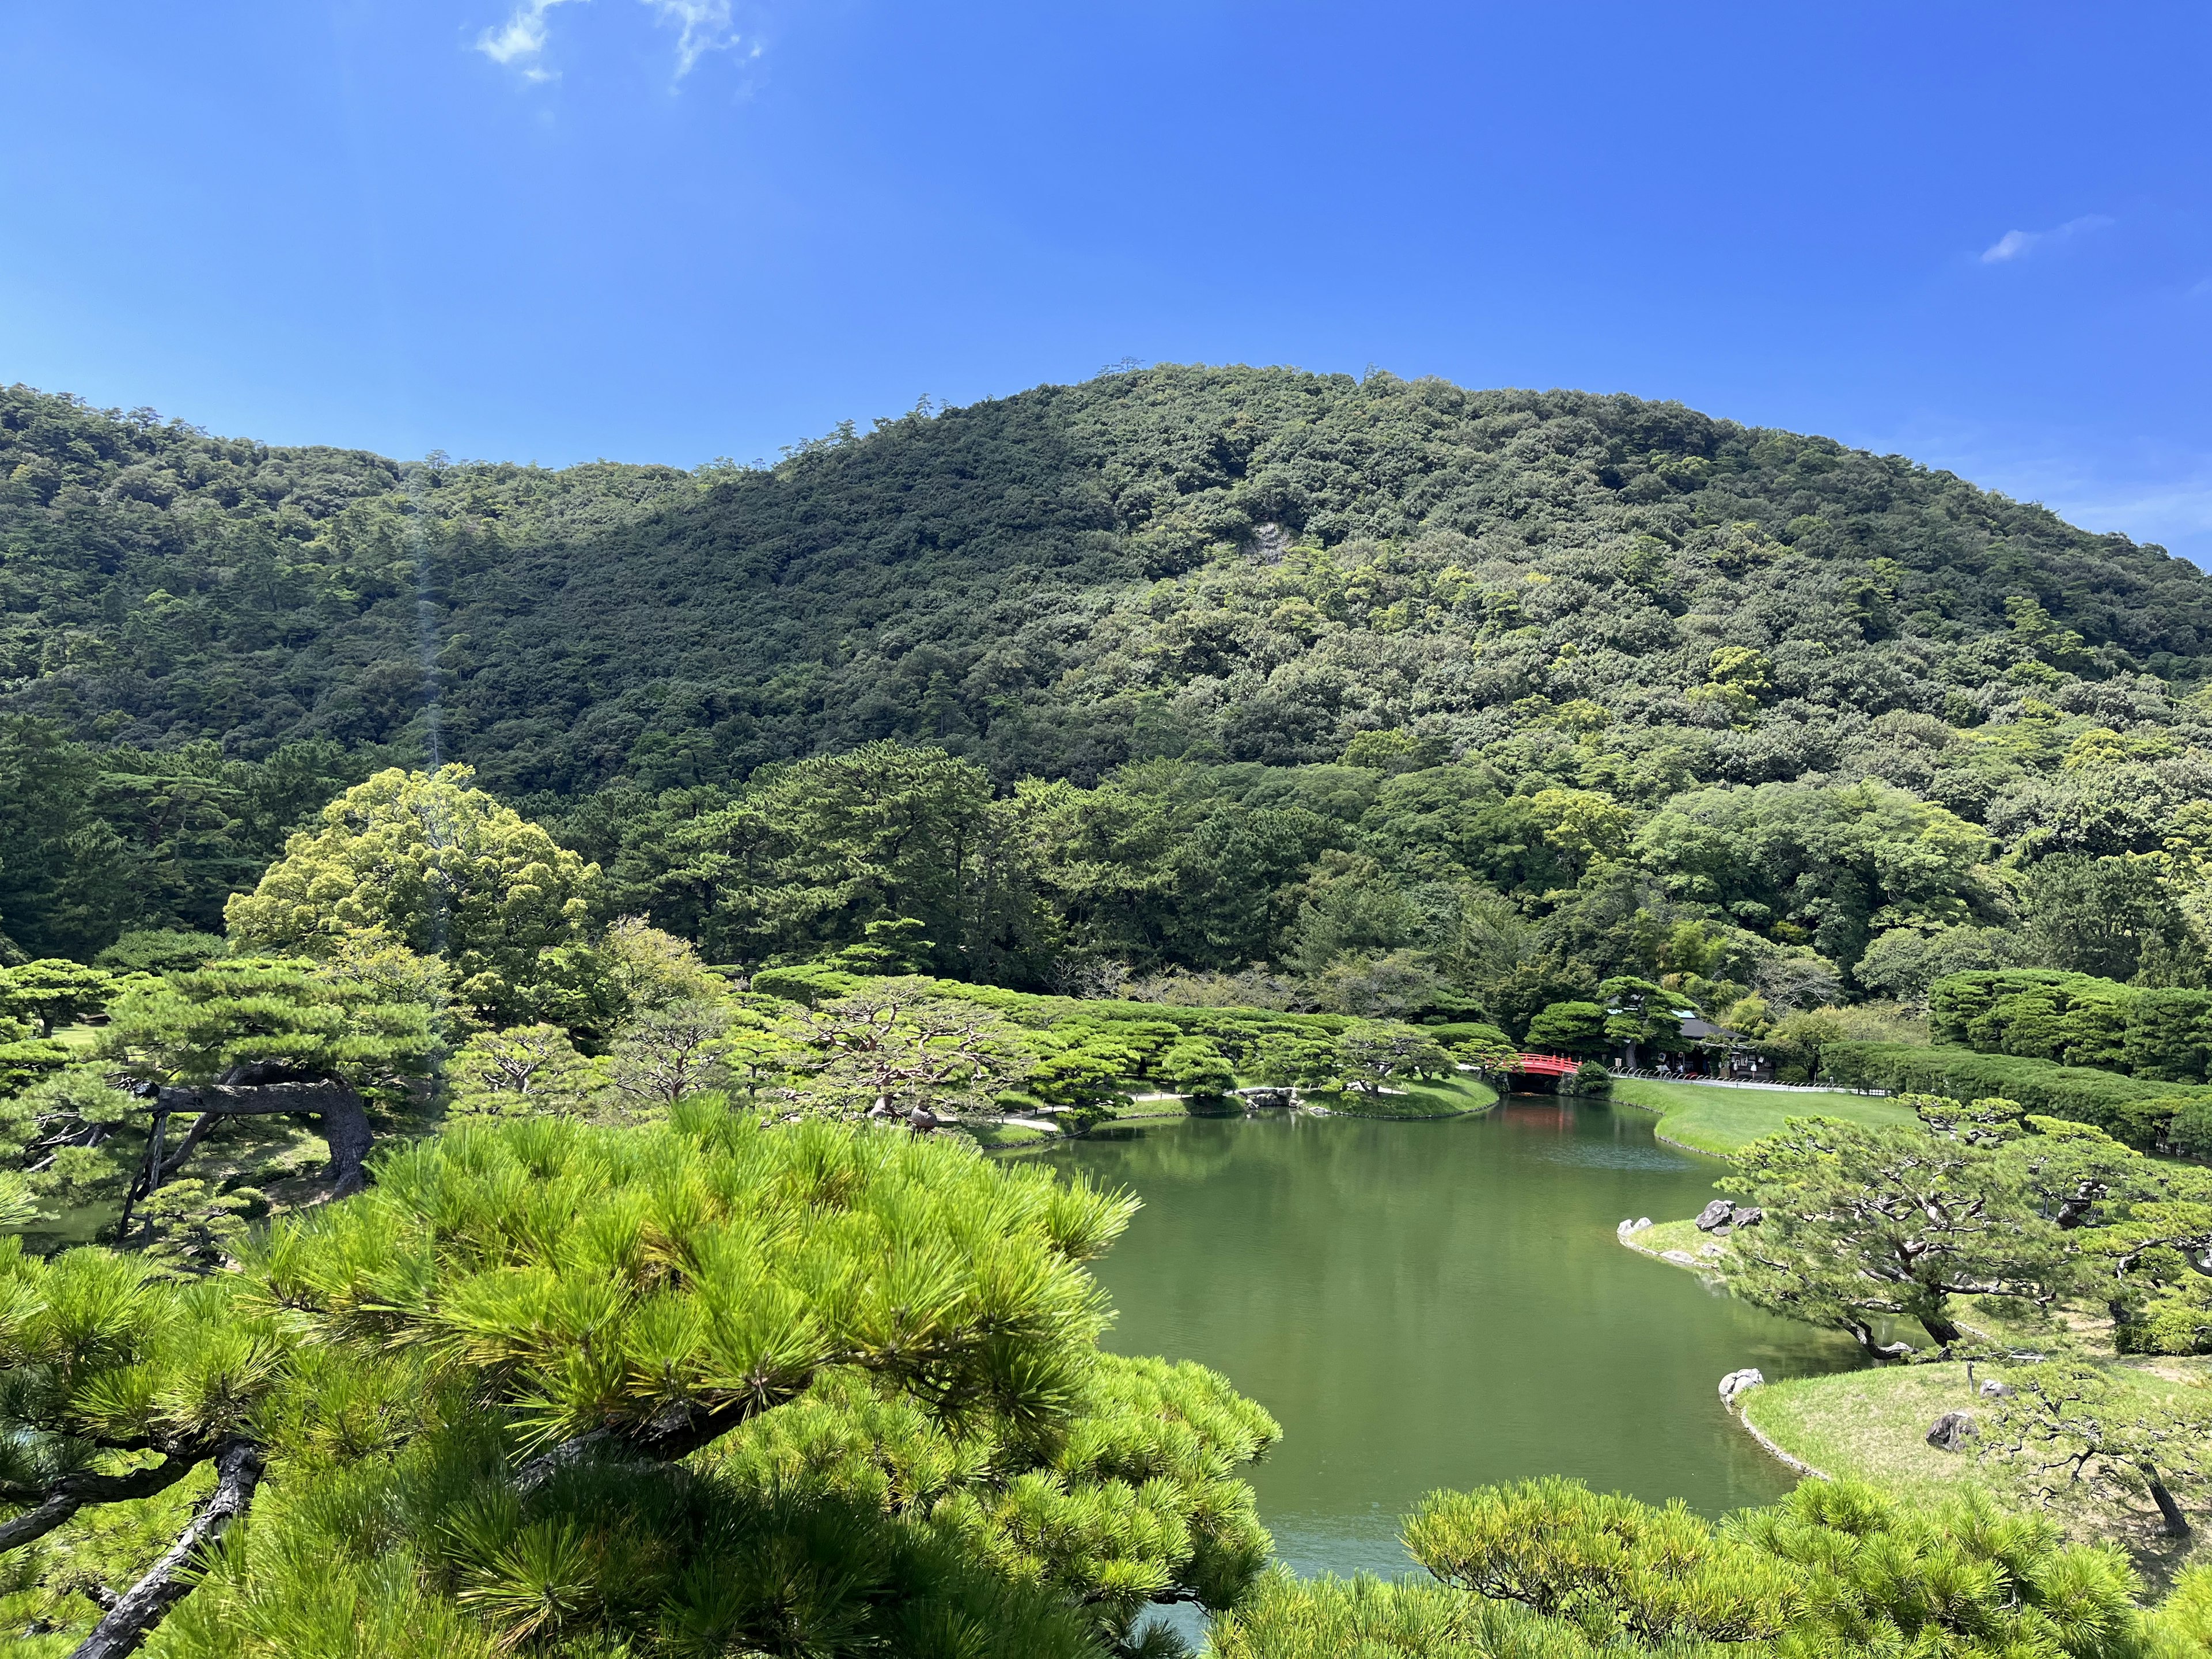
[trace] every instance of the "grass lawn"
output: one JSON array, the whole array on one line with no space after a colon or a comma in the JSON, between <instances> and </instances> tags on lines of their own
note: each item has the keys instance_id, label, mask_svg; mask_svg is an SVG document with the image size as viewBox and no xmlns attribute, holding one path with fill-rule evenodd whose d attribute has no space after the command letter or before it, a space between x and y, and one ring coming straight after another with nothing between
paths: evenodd
<instances>
[{"instance_id":1,"label":"grass lawn","mask_svg":"<svg viewBox=\"0 0 2212 1659\"><path fill-rule=\"evenodd\" d=\"M1972 1452L1945 1453L1925 1443L1929 1427L1947 1410L1965 1410L1986 1418L1985 1407L1968 1384L1961 1362L1919 1365L1899 1365L1774 1382L1747 1392L1740 1403L1745 1419L1790 1454L1828 1476L1863 1480L1902 1494L1927 1498L1967 1485L1994 1488L1992 1467Z\"/></svg>"},{"instance_id":2,"label":"grass lawn","mask_svg":"<svg viewBox=\"0 0 2212 1659\"><path fill-rule=\"evenodd\" d=\"M1672 1253L1696 1258L1691 1262L1670 1261L1670 1265L1705 1268L1727 1252L1727 1240L1698 1231L1692 1218L1655 1222L1652 1226L1625 1235L1625 1240L1632 1249L1665 1259Z\"/></svg>"},{"instance_id":3,"label":"grass lawn","mask_svg":"<svg viewBox=\"0 0 2212 1659\"><path fill-rule=\"evenodd\" d=\"M1455 1116L1484 1110L1496 1104L1499 1097L1495 1090L1471 1077L1457 1076L1413 1084L1402 1092L1368 1095L1354 1091L1337 1092L1309 1091L1303 1096L1305 1103L1339 1115L1388 1119L1427 1119Z\"/></svg>"},{"instance_id":4,"label":"grass lawn","mask_svg":"<svg viewBox=\"0 0 2212 1659\"><path fill-rule=\"evenodd\" d=\"M1664 1139L1703 1152L1723 1157L1754 1139L1780 1130L1787 1118L1822 1116L1839 1118L1876 1127L1913 1121L1913 1114L1891 1099L1836 1091L1769 1091L1626 1078L1614 1082L1611 1097L1615 1103L1663 1114L1656 1132Z\"/></svg>"},{"instance_id":5,"label":"grass lawn","mask_svg":"<svg viewBox=\"0 0 2212 1659\"><path fill-rule=\"evenodd\" d=\"M1944 1453L1925 1443L1928 1430L1944 1411L1966 1410L1987 1425L1992 1406L1969 1384L1963 1362L1893 1366L1775 1382L1747 1391L1738 1402L1745 1420L1787 1453L1828 1476L1863 1480L1903 1496L1923 1500L1977 1487L2013 1507L2028 1502L2017 1466L1981 1455L1974 1441L1961 1453ZM2051 1507L2051 1516L2075 1540L2119 1542L2154 1578L2162 1579L2192 1559L2192 1540L2178 1546L2155 1536L2156 1516L2146 1496L2120 1500L2084 1486L2066 1488ZM2135 1392L2148 1400L2199 1390L2210 1371L2203 1359L2162 1359L2148 1364L2108 1364ZM2184 1487L2177 1492L2203 1538L2203 1495Z\"/></svg>"}]
</instances>

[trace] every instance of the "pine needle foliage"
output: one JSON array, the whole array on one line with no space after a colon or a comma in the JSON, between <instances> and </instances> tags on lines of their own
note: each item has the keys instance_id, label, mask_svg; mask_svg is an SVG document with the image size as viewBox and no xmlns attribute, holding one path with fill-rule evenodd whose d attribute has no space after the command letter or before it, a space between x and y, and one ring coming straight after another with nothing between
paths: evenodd
<instances>
[{"instance_id":1,"label":"pine needle foliage","mask_svg":"<svg viewBox=\"0 0 2212 1659\"><path fill-rule=\"evenodd\" d=\"M1271 1544L1238 1471L1279 1436L1273 1420L1215 1373L1198 1365L1100 1354L1066 1432L1026 1444L993 1424L948 1427L908 1401L849 1376L823 1379L800 1402L750 1424L717 1448L716 1473L750 1491L799 1490L855 1502L926 1528L1006 1577L1084 1607L1101 1638L1124 1641L1146 1604L1163 1599L1192 1599L1213 1608L1235 1605L1265 1568Z\"/></svg>"},{"instance_id":2,"label":"pine needle foliage","mask_svg":"<svg viewBox=\"0 0 2212 1659\"><path fill-rule=\"evenodd\" d=\"M1266 1414L1203 1367L1100 1354L1106 1305L1085 1268L1127 1224L1132 1201L1036 1170L996 1166L960 1142L817 1121L764 1129L713 1097L679 1103L664 1126L623 1132L554 1118L470 1123L386 1157L369 1192L278 1223L242 1251L241 1269L179 1285L143 1261L90 1249L42 1262L19 1255L0 1319L10 1455L36 1462L9 1477L18 1502L121 1448L190 1450L223 1433L252 1437L269 1469L254 1511L191 1571L198 1583L148 1649L169 1659L460 1659L770 1655L827 1659L1086 1659L1160 1650L1133 1628L1153 1600L1233 1606L1263 1570L1270 1546L1238 1471L1279 1432ZM142 1567L179 1516L151 1503L104 1510ZM70 1601L52 1553L21 1566L48 1607ZM56 1630L88 1627L96 1610L80 1595Z\"/></svg>"},{"instance_id":3,"label":"pine needle foliage","mask_svg":"<svg viewBox=\"0 0 2212 1659\"><path fill-rule=\"evenodd\" d=\"M46 1260L23 1252L19 1237L0 1237L0 1501L26 1503L70 1474L99 1468L110 1453L198 1459L224 1436L248 1427L259 1402L283 1370L287 1345L273 1320L241 1304L240 1284L230 1280L171 1281L151 1261L88 1247Z\"/></svg>"},{"instance_id":4,"label":"pine needle foliage","mask_svg":"<svg viewBox=\"0 0 2212 1659\"><path fill-rule=\"evenodd\" d=\"M441 1368L470 1374L534 1444L599 1431L639 1442L722 1427L797 1397L824 1366L848 1364L879 1374L951 1413L992 1409L1027 1427L1064 1416L1106 1310L1083 1265L1115 1237L1133 1207L1127 1200L1031 1172L1000 1171L960 1147L813 1124L764 1131L706 1101L678 1108L670 1133L624 1133L547 1118L496 1127L468 1125L392 1157L369 1194L274 1230L253 1261L269 1297L331 1338L427 1349Z\"/></svg>"},{"instance_id":5,"label":"pine needle foliage","mask_svg":"<svg viewBox=\"0 0 2212 1659\"><path fill-rule=\"evenodd\" d=\"M1711 1523L1673 1504L1662 1508L1552 1479L1430 1498L1407 1522L1406 1542L1435 1581L1428 1584L1269 1579L1214 1632L1214 1659L1454 1659L1474 1655L1566 1659L1596 1652L1623 1656L1763 1654L1790 1659L1886 1655L1929 1659L2122 1659L2172 1651L2177 1630L2137 1609L2138 1582L2117 1549L2065 1545L2047 1517L2003 1511L1978 1493L1919 1509L1851 1482L1807 1481L1783 1503Z\"/></svg>"},{"instance_id":6,"label":"pine needle foliage","mask_svg":"<svg viewBox=\"0 0 2212 1659\"><path fill-rule=\"evenodd\" d=\"M1759 1229L1741 1231L1723 1273L1732 1290L1747 1300L1790 1317L1845 1331L1878 1358L1903 1358L1915 1351L1904 1340L1882 1340L1881 1321L1917 1321L1939 1350L1960 1340L1954 1299L1968 1296L2000 1297L2032 1316L2048 1310L2074 1282L2074 1260L2063 1228L2038 1211L2027 1176L2002 1152L1915 1125L1870 1127L1836 1119L1790 1120L1781 1133L1754 1142L1735 1158L1741 1180L1766 1215Z\"/></svg>"},{"instance_id":7,"label":"pine needle foliage","mask_svg":"<svg viewBox=\"0 0 2212 1659\"><path fill-rule=\"evenodd\" d=\"M111 1596L152 1565L215 1481L210 1462L223 1446L254 1434L259 1407L285 1377L289 1346L276 1322L240 1304L237 1279L169 1279L155 1261L92 1248L45 1259L27 1254L13 1237L0 1239L0 1617L13 1630L88 1628L100 1609L92 1595Z\"/></svg>"},{"instance_id":8,"label":"pine needle foliage","mask_svg":"<svg viewBox=\"0 0 2212 1659\"><path fill-rule=\"evenodd\" d=\"M1208 1659L1442 1659L1483 1654L1492 1659L1585 1659L1593 1647L1577 1630L1506 1605L1477 1600L1439 1584L1328 1577L1303 1583L1279 1569L1263 1578L1244 1606L1214 1628Z\"/></svg>"},{"instance_id":9,"label":"pine needle foliage","mask_svg":"<svg viewBox=\"0 0 2212 1659\"><path fill-rule=\"evenodd\" d=\"M1514 1486L1432 1495L1407 1522L1407 1548L1441 1581L1491 1601L1514 1602L1582 1630L1597 1643L1628 1638L1649 1645L1681 1639L1738 1643L1776 1638L1787 1627L1799 1604L1792 1577L1761 1553L1720 1534L1678 1502L1659 1509L1617 1494L1594 1494L1577 1481L1552 1477Z\"/></svg>"},{"instance_id":10,"label":"pine needle foliage","mask_svg":"<svg viewBox=\"0 0 2212 1659\"><path fill-rule=\"evenodd\" d=\"M276 1065L292 1073L340 1078L358 1086L371 1086L423 1070L438 1045L431 1008L370 979L331 972L307 958L244 957L216 959L195 970L140 982L113 1002L100 1041L102 1053L115 1068L152 1083L205 1083L247 1065Z\"/></svg>"}]
</instances>

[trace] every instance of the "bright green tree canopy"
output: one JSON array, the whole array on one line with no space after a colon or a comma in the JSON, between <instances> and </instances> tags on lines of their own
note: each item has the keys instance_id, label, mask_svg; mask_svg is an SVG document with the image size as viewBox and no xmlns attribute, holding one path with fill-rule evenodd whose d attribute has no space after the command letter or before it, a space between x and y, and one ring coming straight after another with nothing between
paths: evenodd
<instances>
[{"instance_id":1,"label":"bright green tree canopy","mask_svg":"<svg viewBox=\"0 0 2212 1659\"><path fill-rule=\"evenodd\" d=\"M525 1012L530 990L550 978L545 955L582 945L599 870L556 843L548 833L470 783L470 769L449 765L433 775L388 769L347 792L324 810L319 827L296 835L252 894L234 896L225 912L234 938L250 948L327 955L351 932L374 929L420 954L444 956L453 966L457 993L465 1000L495 1015Z\"/></svg>"}]
</instances>

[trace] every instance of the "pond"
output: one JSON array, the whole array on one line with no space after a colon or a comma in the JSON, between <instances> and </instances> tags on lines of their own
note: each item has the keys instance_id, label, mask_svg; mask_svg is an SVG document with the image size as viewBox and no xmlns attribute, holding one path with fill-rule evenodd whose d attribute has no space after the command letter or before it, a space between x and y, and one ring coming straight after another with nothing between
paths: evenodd
<instances>
[{"instance_id":1,"label":"pond","mask_svg":"<svg viewBox=\"0 0 2212 1659\"><path fill-rule=\"evenodd\" d=\"M1281 1422L1285 1438L1250 1474L1280 1558L1298 1573L1407 1571L1398 1519L1427 1492L1559 1472L1653 1501L1679 1497L1708 1516L1778 1498L1794 1480L1726 1415L1716 1391L1725 1372L1755 1365L1772 1378L1844 1369L1857 1362L1853 1344L1737 1304L1689 1273L1622 1248L1614 1230L1623 1218L1677 1218L1703 1207L1726 1166L1657 1142L1647 1113L1550 1097L1513 1097L1487 1115L1435 1121L1376 1121L1267 1114L1248 1119L1165 1121L1053 1149L1050 1161L1139 1194L1145 1206L1097 1271L1120 1312L1109 1347L1200 1361L1221 1370Z\"/></svg>"}]
</instances>

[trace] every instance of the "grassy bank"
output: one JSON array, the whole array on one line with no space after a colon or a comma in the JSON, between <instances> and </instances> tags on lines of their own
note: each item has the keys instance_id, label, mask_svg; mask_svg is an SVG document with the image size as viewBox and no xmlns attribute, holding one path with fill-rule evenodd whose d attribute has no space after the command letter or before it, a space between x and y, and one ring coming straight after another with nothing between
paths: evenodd
<instances>
[{"instance_id":1,"label":"grassy bank","mask_svg":"<svg viewBox=\"0 0 2212 1659\"><path fill-rule=\"evenodd\" d=\"M1613 1083L1613 1102L1663 1115L1656 1132L1662 1139L1702 1152L1724 1157L1758 1138L1780 1131L1788 1118L1822 1116L1838 1118L1876 1127L1913 1121L1912 1112L1889 1099L1837 1091L1769 1091L1626 1078Z\"/></svg>"},{"instance_id":2,"label":"grassy bank","mask_svg":"<svg viewBox=\"0 0 2212 1659\"><path fill-rule=\"evenodd\" d=\"M1727 1251L1727 1240L1699 1231L1693 1219L1662 1221L1622 1236L1622 1242L1639 1252L1668 1261L1674 1265L1697 1267L1707 1267Z\"/></svg>"},{"instance_id":3,"label":"grassy bank","mask_svg":"<svg viewBox=\"0 0 2212 1659\"><path fill-rule=\"evenodd\" d=\"M1042 1145L1062 1138L1058 1134L1036 1124L1012 1122L964 1122L956 1126L988 1150L1000 1150Z\"/></svg>"},{"instance_id":4,"label":"grassy bank","mask_svg":"<svg viewBox=\"0 0 2212 1659\"><path fill-rule=\"evenodd\" d=\"M1984 1454L1979 1437L1961 1452L1946 1453L1926 1443L1928 1430L1945 1411L1966 1411L1984 1425L1991 1423L1991 1402L1979 1395L1962 1362L1887 1367L1770 1383L1741 1395L1738 1404L1745 1422L1787 1455L1826 1476L1864 1480L1905 1497L1923 1500L1977 1487L2010 1507L2033 1504L2018 1465ZM2074 1539L2119 1543L2159 1578L2212 1550L2156 1537L2157 1516L2147 1496L2095 1491L2086 1482L2063 1487L2049 1506L2053 1517ZM2197 1394L2212 1376L2212 1360L2167 1358L2147 1364L2105 1362L2129 1391L2149 1401L2183 1393ZM2203 1495L2184 1484L2176 1493L2203 1535Z\"/></svg>"},{"instance_id":5,"label":"grassy bank","mask_svg":"<svg viewBox=\"0 0 2212 1659\"><path fill-rule=\"evenodd\" d=\"M1181 1097L1170 1096L1152 1098L1136 1099L1112 1111L1109 1121L1125 1121L1152 1119L1188 1117L1194 1115L1187 1100Z\"/></svg>"},{"instance_id":6,"label":"grassy bank","mask_svg":"<svg viewBox=\"0 0 2212 1659\"><path fill-rule=\"evenodd\" d=\"M1399 1092L1370 1095L1354 1091L1335 1092L1308 1091L1304 1097L1306 1103L1339 1115L1382 1119L1432 1119L1455 1116L1488 1109L1498 1102L1497 1091L1469 1076L1415 1083Z\"/></svg>"},{"instance_id":7,"label":"grassy bank","mask_svg":"<svg viewBox=\"0 0 2212 1659\"><path fill-rule=\"evenodd\" d=\"M1900 1494L1925 1499L1968 1485L1994 1488L1996 1469L1973 1452L1944 1453L1924 1440L1929 1426L1946 1411L1964 1410L1986 1417L1985 1406L1968 1382L1963 1363L1887 1367L1773 1382L1747 1392L1739 1403L1745 1420L1787 1453L1826 1476L1865 1480Z\"/></svg>"}]
</instances>

